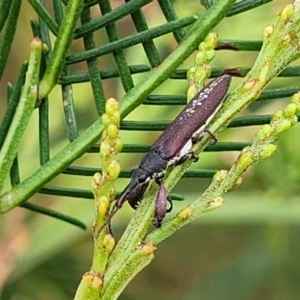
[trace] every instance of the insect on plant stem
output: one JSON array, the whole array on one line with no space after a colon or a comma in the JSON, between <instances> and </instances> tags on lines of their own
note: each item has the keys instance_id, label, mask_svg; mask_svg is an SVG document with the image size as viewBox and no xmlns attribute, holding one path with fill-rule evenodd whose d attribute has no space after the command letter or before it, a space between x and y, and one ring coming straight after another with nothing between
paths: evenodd
<instances>
[{"instance_id":1,"label":"insect on plant stem","mask_svg":"<svg viewBox=\"0 0 300 300\"><path fill-rule=\"evenodd\" d=\"M172 166L176 166L184 163L188 159L192 159L195 163L199 159L198 155L192 150L193 145L200 141L207 130L208 124L220 109L224 101L231 82L231 76L226 74L211 81L202 88L186 106L154 143L150 148L150 152L143 157L139 166L131 172L131 178L129 183L123 191L113 207L108 217L107 222L100 230L99 233L107 224L111 233L111 219L122 206L126 199L132 208L136 210L151 180L155 181L159 187L156 195L153 225L160 228L166 213L172 209L172 203L167 194L163 181L167 168ZM171 202L171 207L167 210L167 201ZM216 139L212 133L212 137L216 142Z\"/></svg>"}]
</instances>

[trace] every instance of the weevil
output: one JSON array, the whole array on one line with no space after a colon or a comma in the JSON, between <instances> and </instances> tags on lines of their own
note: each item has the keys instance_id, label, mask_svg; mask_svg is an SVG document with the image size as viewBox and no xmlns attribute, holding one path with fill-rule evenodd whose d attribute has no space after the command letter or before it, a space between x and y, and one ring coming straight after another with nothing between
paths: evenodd
<instances>
[{"instance_id":1,"label":"weevil","mask_svg":"<svg viewBox=\"0 0 300 300\"><path fill-rule=\"evenodd\" d=\"M172 202L167 196L167 192L163 183L163 178L168 167L179 165L191 158L194 162L198 161L198 156L192 149L193 145L201 140L207 130L208 124L219 110L224 102L232 77L226 74L210 82L202 88L153 144L148 154L144 156L139 166L131 172L131 180L118 199L110 213L108 223L114 214L122 207L123 203L127 200L132 208L136 209L149 184L150 180L154 180L159 186L156 196L153 225L160 227L165 215L173 207L167 209L166 201Z\"/></svg>"}]
</instances>

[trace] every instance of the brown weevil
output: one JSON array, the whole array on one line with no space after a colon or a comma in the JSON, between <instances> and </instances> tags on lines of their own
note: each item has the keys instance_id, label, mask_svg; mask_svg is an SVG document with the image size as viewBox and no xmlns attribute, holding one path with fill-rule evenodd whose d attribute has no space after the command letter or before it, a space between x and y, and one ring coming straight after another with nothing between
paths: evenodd
<instances>
[{"instance_id":1,"label":"brown weevil","mask_svg":"<svg viewBox=\"0 0 300 300\"><path fill-rule=\"evenodd\" d=\"M192 149L193 145L201 140L207 130L208 124L220 109L225 99L231 80L231 76L225 74L216 79L211 81L200 90L155 142L151 147L149 153L144 156L138 168L134 169L131 174L131 180L118 199L110 213L108 223L112 217L122 206L127 199L132 208L136 209L149 184L150 180L154 180L159 186L155 201L154 220L153 224L157 227L160 227L165 214L170 211L166 206L167 201L171 202L167 196L167 192L163 184L163 178L168 167L179 165L183 163L190 158L194 161L198 161L198 156Z\"/></svg>"}]
</instances>

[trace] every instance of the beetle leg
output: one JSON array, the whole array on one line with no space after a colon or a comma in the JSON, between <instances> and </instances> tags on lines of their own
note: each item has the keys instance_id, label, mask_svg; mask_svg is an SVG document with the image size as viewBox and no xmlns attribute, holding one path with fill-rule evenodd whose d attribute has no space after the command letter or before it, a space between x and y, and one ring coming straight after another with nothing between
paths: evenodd
<instances>
[{"instance_id":1,"label":"beetle leg","mask_svg":"<svg viewBox=\"0 0 300 300\"><path fill-rule=\"evenodd\" d=\"M212 140L210 142L211 146L212 145L216 144L218 140L217 139L216 135L211 132L207 129L204 131L207 132L210 136Z\"/></svg>"},{"instance_id":2,"label":"beetle leg","mask_svg":"<svg viewBox=\"0 0 300 300\"><path fill-rule=\"evenodd\" d=\"M167 211L166 204L167 196L167 192L165 187L163 183L162 182L159 186L156 196L155 203L155 207L154 218L152 222L155 227L159 228L165 216Z\"/></svg>"},{"instance_id":3,"label":"beetle leg","mask_svg":"<svg viewBox=\"0 0 300 300\"><path fill-rule=\"evenodd\" d=\"M108 231L113 237L113 233L111 224L111 220L112 218L116 213L119 209L119 206L118 208L117 203L115 203L113 207L109 213L109 214L106 220L102 226L100 227L94 236L94 239L97 239L102 231L106 226Z\"/></svg>"},{"instance_id":4,"label":"beetle leg","mask_svg":"<svg viewBox=\"0 0 300 300\"><path fill-rule=\"evenodd\" d=\"M170 205L170 207L166 209L167 214L168 213L172 211L173 207L173 203L170 197L166 196L168 197L166 198Z\"/></svg>"},{"instance_id":5,"label":"beetle leg","mask_svg":"<svg viewBox=\"0 0 300 300\"><path fill-rule=\"evenodd\" d=\"M187 154L181 157L181 158L174 162L175 163L171 166L177 166L183 164L186 160L191 158L193 162L197 162L199 160L199 156L193 151L189 151L191 152L185 153Z\"/></svg>"},{"instance_id":6,"label":"beetle leg","mask_svg":"<svg viewBox=\"0 0 300 300\"><path fill-rule=\"evenodd\" d=\"M152 222L154 226L158 228L161 227L162 222L166 214L167 213L171 212L172 208L173 208L173 204L171 200L167 195L167 192L165 187L163 183L161 182L158 189L156 196L155 203L155 210L154 217ZM171 203L169 208L167 208L167 202Z\"/></svg>"},{"instance_id":7,"label":"beetle leg","mask_svg":"<svg viewBox=\"0 0 300 300\"><path fill-rule=\"evenodd\" d=\"M192 158L193 162L197 162L199 159L198 153L197 155L194 151L191 151L190 154L190 156L188 157Z\"/></svg>"}]
</instances>

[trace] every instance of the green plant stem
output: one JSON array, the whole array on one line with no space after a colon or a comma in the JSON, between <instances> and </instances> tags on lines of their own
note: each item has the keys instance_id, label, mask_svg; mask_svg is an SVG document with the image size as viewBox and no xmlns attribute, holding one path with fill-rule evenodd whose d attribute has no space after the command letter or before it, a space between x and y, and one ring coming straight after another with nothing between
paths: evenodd
<instances>
[{"instance_id":1,"label":"green plant stem","mask_svg":"<svg viewBox=\"0 0 300 300\"><path fill-rule=\"evenodd\" d=\"M98 290L101 283L101 279L98 277L92 275L87 272L87 273L83 275L82 279L78 288L75 295L74 300L94 300L98 299L100 300Z\"/></svg>"},{"instance_id":2,"label":"green plant stem","mask_svg":"<svg viewBox=\"0 0 300 300\"><path fill-rule=\"evenodd\" d=\"M71 55L66 58L66 64L72 64L91 59L118 51L136 45L161 36L171 32L179 28L195 24L198 19L198 16L189 16L171 22L166 24L161 25L147 30L147 31L136 33L130 36L125 37L118 40L101 46L94 49L86 50L85 52Z\"/></svg>"},{"instance_id":3,"label":"green plant stem","mask_svg":"<svg viewBox=\"0 0 300 300\"><path fill-rule=\"evenodd\" d=\"M134 87L134 82L129 69L123 49L118 49L117 51L113 51L112 54L116 63L118 70L119 74L119 78L125 91L126 92ZM110 43L116 43L120 38L118 32L117 27L115 23L108 23L105 28ZM106 14L111 12L112 11L110 1L108 0L102 0L99 4L101 10L103 14Z\"/></svg>"},{"instance_id":4,"label":"green plant stem","mask_svg":"<svg viewBox=\"0 0 300 300\"><path fill-rule=\"evenodd\" d=\"M41 40L35 37L30 44L30 56L24 89L13 119L7 134L0 152L0 191L2 191L6 177L12 165L18 151L21 142L30 119L36 104L38 87L40 66L42 52L43 46Z\"/></svg>"},{"instance_id":5,"label":"green plant stem","mask_svg":"<svg viewBox=\"0 0 300 300\"><path fill-rule=\"evenodd\" d=\"M156 249L153 245L142 244L137 246L137 247L129 259L126 260L123 265L123 268L120 268L115 274L116 278L122 278L122 280L116 280L110 285L108 289L103 290L103 293L101 293L100 298L102 300L108 300L117 299L119 295L120 295L124 288L124 284L128 284L134 277L138 273L154 259L153 251Z\"/></svg>"},{"instance_id":6,"label":"green plant stem","mask_svg":"<svg viewBox=\"0 0 300 300\"><path fill-rule=\"evenodd\" d=\"M48 208L47 207L43 207L35 204L34 203L26 202L21 206L31 211L45 215L61 220L65 222L76 226L84 230L86 229L86 225L84 223L77 219Z\"/></svg>"},{"instance_id":7,"label":"green plant stem","mask_svg":"<svg viewBox=\"0 0 300 300\"><path fill-rule=\"evenodd\" d=\"M34 9L39 16L41 20L46 23L48 27L55 36L57 35L59 28L58 24L55 21L46 9L43 3L40 2L42 1L36 0L27 0Z\"/></svg>"},{"instance_id":8,"label":"green plant stem","mask_svg":"<svg viewBox=\"0 0 300 300\"><path fill-rule=\"evenodd\" d=\"M75 39L80 38L87 34L95 31L101 28L106 26L109 22L113 23L122 18L137 10L138 10L143 6L152 1L150 0L137 0L135 1L131 1L128 3L121 5L113 10L113 11L105 13L100 17L83 24L80 28L76 29L75 32L74 37Z\"/></svg>"},{"instance_id":9,"label":"green plant stem","mask_svg":"<svg viewBox=\"0 0 300 300\"><path fill-rule=\"evenodd\" d=\"M21 6L22 1L20 0L13 0L12 4L11 5L7 22L6 30L4 36L1 41L0 54L0 80L2 78L8 58L15 33L17 25L18 18Z\"/></svg>"},{"instance_id":10,"label":"green plant stem","mask_svg":"<svg viewBox=\"0 0 300 300\"><path fill-rule=\"evenodd\" d=\"M10 9L12 4L12 1L2 1L0 9L0 32L1 32L6 21L9 14Z\"/></svg>"},{"instance_id":11,"label":"green plant stem","mask_svg":"<svg viewBox=\"0 0 300 300\"><path fill-rule=\"evenodd\" d=\"M123 98L120 104L122 119L141 103L141 100L145 98L155 88L172 74L176 68L182 64L185 60L198 46L201 40L205 38L210 30L218 24L224 17L228 9L236 1L230 0L223 1L219 0L216 0L211 8L197 21L194 24L176 50L169 55L167 59L162 62L156 69L149 72L145 75L144 79L140 82L131 90ZM140 94L139 101L132 101L131 97L137 98L135 97Z\"/></svg>"},{"instance_id":12,"label":"green plant stem","mask_svg":"<svg viewBox=\"0 0 300 300\"><path fill-rule=\"evenodd\" d=\"M105 111L105 96L103 86L102 79L99 72L98 62L97 57L93 59L87 60L89 79L91 84L97 110L100 117ZM87 33L83 38L85 49L87 50L96 48L96 43L95 45L94 37L92 33ZM81 19L82 24L85 24L91 20L90 9L86 7L82 10Z\"/></svg>"},{"instance_id":13,"label":"green plant stem","mask_svg":"<svg viewBox=\"0 0 300 300\"><path fill-rule=\"evenodd\" d=\"M6 113L5 114L0 127L0 149L2 146L4 141L12 121L14 115L18 105L22 88L26 77L26 73L28 66L28 62L24 62L22 66L21 70L19 74L17 82L10 97Z\"/></svg>"},{"instance_id":14,"label":"green plant stem","mask_svg":"<svg viewBox=\"0 0 300 300\"><path fill-rule=\"evenodd\" d=\"M151 71L131 90L120 100L120 109L122 118L126 117L131 111L142 103L143 99L153 91L156 87L167 79L197 47L200 41L204 39L210 30L225 16L228 9L236 0L218 0L195 24L182 42L175 51L170 54L166 60L157 68ZM73 142L68 145L49 161L28 178L26 179L11 191L5 194L0 197L0 213L4 213L10 210L25 201L42 187L46 183L54 177L63 169L84 153L87 149L99 139L103 130L102 121L99 119L92 125Z\"/></svg>"},{"instance_id":15,"label":"green plant stem","mask_svg":"<svg viewBox=\"0 0 300 300\"><path fill-rule=\"evenodd\" d=\"M216 48L216 50L224 49L228 49L236 51L258 51L261 49L262 45L262 41L244 40L242 40L220 39Z\"/></svg>"},{"instance_id":16,"label":"green plant stem","mask_svg":"<svg viewBox=\"0 0 300 300\"><path fill-rule=\"evenodd\" d=\"M170 1L158 0L158 2L165 17L168 21L169 22L178 18L173 6L172 2ZM173 34L177 42L178 42L179 44L183 37L184 39L185 31L181 28L177 29L179 30L175 30L174 29Z\"/></svg>"},{"instance_id":17,"label":"green plant stem","mask_svg":"<svg viewBox=\"0 0 300 300\"><path fill-rule=\"evenodd\" d=\"M272 0L245 0L247 1L242 1L238 3L237 3L232 7L227 15L227 17L230 17L241 13L245 11L248 11L254 8L268 3L274 1Z\"/></svg>"},{"instance_id":18,"label":"green plant stem","mask_svg":"<svg viewBox=\"0 0 300 300\"><path fill-rule=\"evenodd\" d=\"M68 3L63 21L62 21L54 47L52 55L42 80L41 81L39 87L39 99L42 99L46 97L57 83L58 82L58 78L62 68L66 54L72 41L74 31L77 20L82 10L83 6L83 0L69 0Z\"/></svg>"},{"instance_id":19,"label":"green plant stem","mask_svg":"<svg viewBox=\"0 0 300 300\"><path fill-rule=\"evenodd\" d=\"M62 187L47 186L40 189L38 192L42 194L51 195L57 195L65 197L79 198L90 199L94 199L93 193L89 190ZM94 171L93 175L95 173Z\"/></svg>"},{"instance_id":20,"label":"green plant stem","mask_svg":"<svg viewBox=\"0 0 300 300\"><path fill-rule=\"evenodd\" d=\"M171 123L171 121L152 121L152 123L149 123L149 121L123 121L121 125L121 129L123 130L140 131L164 131ZM270 122L272 115L254 115L252 116L238 117L233 120L229 123L227 127L232 128L240 127L245 126L253 126L262 125L266 123ZM296 89L295 93L298 89Z\"/></svg>"},{"instance_id":21,"label":"green plant stem","mask_svg":"<svg viewBox=\"0 0 300 300\"><path fill-rule=\"evenodd\" d=\"M55 156L41 167L33 174L22 182L11 191L4 194L0 197L0 213L4 213L19 205L25 201L38 191L45 183L49 181L65 167L71 163L85 152L88 148L90 144L94 144L99 138L103 129L101 120L99 119L75 140L63 149Z\"/></svg>"}]
</instances>

